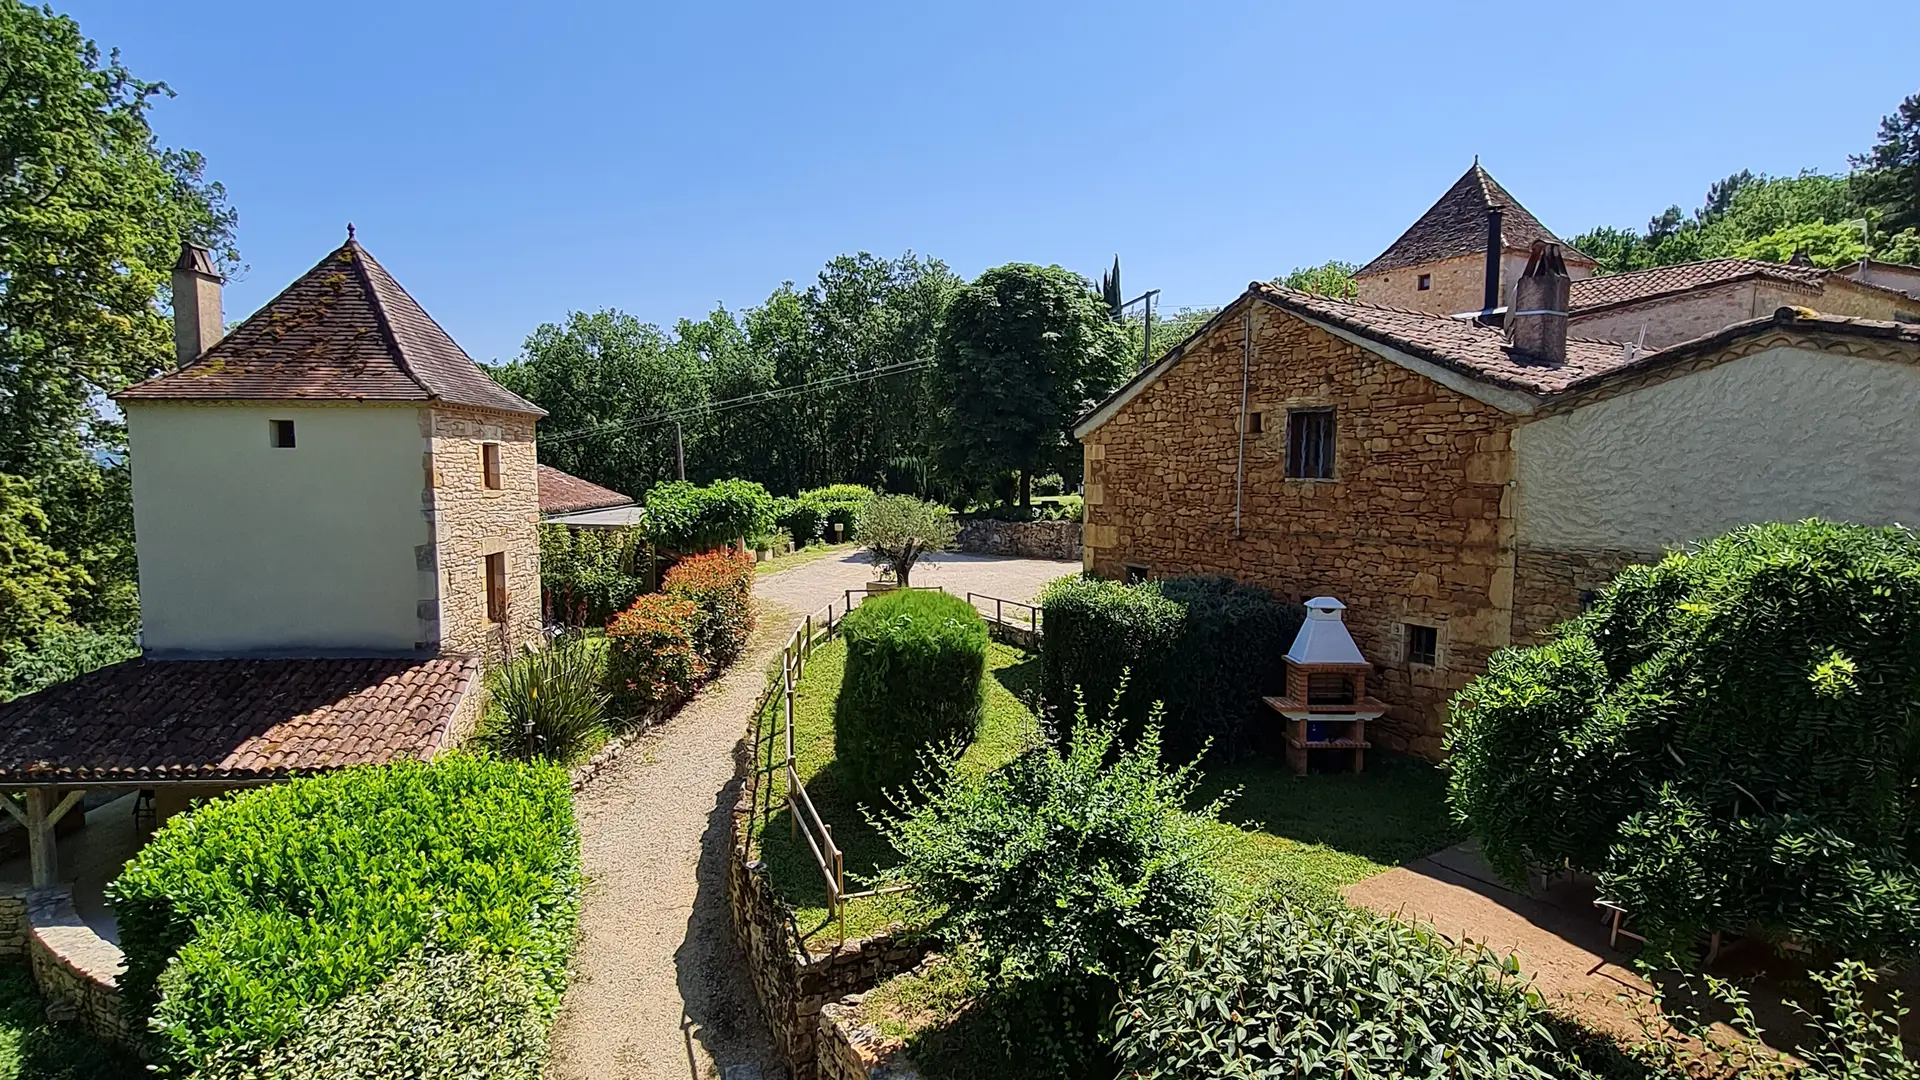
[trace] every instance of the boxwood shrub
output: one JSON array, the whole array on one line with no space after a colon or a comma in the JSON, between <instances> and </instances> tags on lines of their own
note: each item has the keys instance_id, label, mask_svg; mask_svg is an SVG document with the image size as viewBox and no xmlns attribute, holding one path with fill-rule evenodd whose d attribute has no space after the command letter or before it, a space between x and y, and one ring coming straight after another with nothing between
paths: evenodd
<instances>
[{"instance_id":1,"label":"boxwood shrub","mask_svg":"<svg viewBox=\"0 0 1920 1080\"><path fill-rule=\"evenodd\" d=\"M1589 1075L1553 1038L1546 1013L1518 977L1516 965L1479 947L1452 945L1434 931L1336 904L1306 905L1284 901L1250 912L1224 915L1200 930L1173 934L1115 1014L1114 1048L1130 1080L1199 1077L1435 1077L1522 1080Z\"/></svg>"},{"instance_id":2,"label":"boxwood shrub","mask_svg":"<svg viewBox=\"0 0 1920 1080\"><path fill-rule=\"evenodd\" d=\"M918 769L923 752L972 738L983 711L983 685L989 640L985 622L972 605L959 598L935 591L901 590L869 599L845 617L841 629L848 646L845 673L834 709L835 754L857 792L877 801L883 791L904 786Z\"/></svg>"},{"instance_id":3,"label":"boxwood shrub","mask_svg":"<svg viewBox=\"0 0 1920 1080\"><path fill-rule=\"evenodd\" d=\"M206 1078L257 1076L262 1056L314 1029L316 1013L377 989L418 952L478 953L509 966L522 981L544 1029L562 994L577 905L578 842L565 770L455 755L440 761L346 770L230 795L168 820L110 888L127 965L121 984L128 1007L151 1018L154 1047L164 1073ZM404 1043L415 1033L395 1025L383 1037ZM393 1075L442 1076L447 1073L396 1071Z\"/></svg>"},{"instance_id":4,"label":"boxwood shrub","mask_svg":"<svg viewBox=\"0 0 1920 1080\"><path fill-rule=\"evenodd\" d=\"M775 499L773 506L773 515L776 526L791 537L796 549L803 548L821 539L825 514L816 504L799 498L784 496Z\"/></svg>"},{"instance_id":5,"label":"boxwood shrub","mask_svg":"<svg viewBox=\"0 0 1920 1080\"><path fill-rule=\"evenodd\" d=\"M1065 578L1049 584L1040 597L1046 630L1042 643L1043 696L1050 724L1060 732L1072 723L1078 692L1097 715L1116 707L1120 718L1137 724L1157 702L1165 705L1165 741L1170 752L1186 758L1211 742L1213 753L1231 757L1250 748L1252 726L1262 715L1261 696L1284 690L1284 655L1304 619L1305 610L1262 589L1217 576L1195 576L1128 585L1089 577Z\"/></svg>"},{"instance_id":6,"label":"boxwood shrub","mask_svg":"<svg viewBox=\"0 0 1920 1080\"><path fill-rule=\"evenodd\" d=\"M838 524L843 526L842 540L854 540L854 524L861 506L875 495L873 489L860 484L838 483L801 492L800 500L816 508L822 516L824 537L829 540L833 539L831 525Z\"/></svg>"},{"instance_id":7,"label":"boxwood shrub","mask_svg":"<svg viewBox=\"0 0 1920 1080\"><path fill-rule=\"evenodd\" d=\"M1658 948L1685 957L1708 931L1751 934L1820 951L1871 959L1920 957L1920 679L1920 539L1908 530L1810 522L1748 526L1651 566L1629 568L1580 616L1540 647L1504 650L1450 705L1451 804L1496 867L1517 880L1529 866L1569 866L1598 875L1602 892L1628 909Z\"/></svg>"}]
</instances>

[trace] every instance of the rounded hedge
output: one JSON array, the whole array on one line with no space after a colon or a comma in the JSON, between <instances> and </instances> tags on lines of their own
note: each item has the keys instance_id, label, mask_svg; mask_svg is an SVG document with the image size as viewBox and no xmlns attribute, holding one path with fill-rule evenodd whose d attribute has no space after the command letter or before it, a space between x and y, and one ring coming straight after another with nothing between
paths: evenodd
<instances>
[{"instance_id":1,"label":"rounded hedge","mask_svg":"<svg viewBox=\"0 0 1920 1080\"><path fill-rule=\"evenodd\" d=\"M1920 542L1910 530L1809 522L1749 526L1651 566L1631 567L1545 646L1505 650L1452 702L1450 800L1495 866L1517 881L1529 867L1568 866L1597 875L1603 893L1628 909L1659 950L1686 956L1709 931L1746 934L1859 957L1910 958L1920 954L1920 739Z\"/></svg>"},{"instance_id":2,"label":"rounded hedge","mask_svg":"<svg viewBox=\"0 0 1920 1080\"><path fill-rule=\"evenodd\" d=\"M1093 716L1113 713L1134 724L1146 717L1157 702L1165 705L1164 734L1169 752L1187 758L1209 744L1215 753L1233 757L1249 748L1251 727L1262 718L1261 696L1284 691L1284 656L1304 619L1304 609L1263 589L1220 576L1181 577L1129 585L1080 575L1052 582L1041 595L1045 632L1042 642L1043 692L1049 720L1058 733L1071 725L1080 695Z\"/></svg>"},{"instance_id":3,"label":"rounded hedge","mask_svg":"<svg viewBox=\"0 0 1920 1080\"><path fill-rule=\"evenodd\" d=\"M967 601L937 591L901 590L870 598L844 618L841 632L847 643L845 673L834 710L835 757L848 772L852 789L872 799L905 785L918 772L923 752L954 742L971 740L982 715L984 679L989 638L984 620Z\"/></svg>"},{"instance_id":4,"label":"rounded hedge","mask_svg":"<svg viewBox=\"0 0 1920 1080\"><path fill-rule=\"evenodd\" d=\"M1262 910L1226 916L1198 931L1176 933L1160 950L1145 977L1116 1010L1114 1047L1125 1077L1148 1080L1194 1077L1433 1076L1527 1080L1588 1075L1580 1062L1553 1041L1547 1017L1511 965L1478 946L1453 946L1433 930L1339 905L1305 905L1284 901Z\"/></svg>"}]
</instances>

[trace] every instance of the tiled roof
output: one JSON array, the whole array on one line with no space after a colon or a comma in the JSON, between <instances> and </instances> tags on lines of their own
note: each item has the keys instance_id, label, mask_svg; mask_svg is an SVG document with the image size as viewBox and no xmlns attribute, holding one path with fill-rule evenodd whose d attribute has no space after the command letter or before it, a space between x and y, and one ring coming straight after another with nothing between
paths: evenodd
<instances>
[{"instance_id":1,"label":"tiled roof","mask_svg":"<svg viewBox=\"0 0 1920 1080\"><path fill-rule=\"evenodd\" d=\"M631 504L633 500L628 496L577 477L542 463L537 468L538 497L540 510L543 515L562 514Z\"/></svg>"},{"instance_id":2,"label":"tiled roof","mask_svg":"<svg viewBox=\"0 0 1920 1080\"><path fill-rule=\"evenodd\" d=\"M545 412L491 380L357 241L350 239L190 364L118 392L114 397L128 400L197 399L436 401L538 416Z\"/></svg>"},{"instance_id":3,"label":"tiled roof","mask_svg":"<svg viewBox=\"0 0 1920 1080\"><path fill-rule=\"evenodd\" d=\"M132 660L104 668L0 705L0 783L280 778L293 773L428 757L440 748L461 698L480 677L477 658L456 656L427 659L315 659L164 661Z\"/></svg>"},{"instance_id":4,"label":"tiled roof","mask_svg":"<svg viewBox=\"0 0 1920 1080\"><path fill-rule=\"evenodd\" d=\"M1338 327L1488 383L1535 394L1554 394L1584 379L1609 371L1628 362L1627 350L1619 343L1569 339L1566 363L1557 365L1537 362L1514 350L1501 329L1484 326L1473 320L1329 298L1254 281L1249 291L1283 308Z\"/></svg>"},{"instance_id":5,"label":"tiled roof","mask_svg":"<svg viewBox=\"0 0 1920 1080\"><path fill-rule=\"evenodd\" d=\"M1571 305L1575 311L1640 301L1754 277L1759 277L1817 289L1821 288L1829 272L1815 268L1737 258L1724 258L1698 261L1607 276L1585 278L1571 282Z\"/></svg>"},{"instance_id":6,"label":"tiled roof","mask_svg":"<svg viewBox=\"0 0 1920 1080\"><path fill-rule=\"evenodd\" d=\"M1555 236L1489 175L1477 162L1410 227L1381 254L1355 274L1362 276L1486 251L1488 209L1495 204L1503 207L1502 237L1505 249L1530 249L1535 241L1560 244L1568 262L1593 261Z\"/></svg>"}]
</instances>

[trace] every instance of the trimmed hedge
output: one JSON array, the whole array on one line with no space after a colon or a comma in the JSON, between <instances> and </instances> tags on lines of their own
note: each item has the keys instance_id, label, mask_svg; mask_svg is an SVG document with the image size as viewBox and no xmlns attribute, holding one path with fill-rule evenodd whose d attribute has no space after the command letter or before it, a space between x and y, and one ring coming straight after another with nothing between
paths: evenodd
<instances>
[{"instance_id":1,"label":"trimmed hedge","mask_svg":"<svg viewBox=\"0 0 1920 1080\"><path fill-rule=\"evenodd\" d=\"M853 790L874 799L909 782L920 767L922 753L972 738L981 717L989 637L985 621L967 601L935 591L902 590L870 598L846 615L841 625L848 649L845 674L834 708L835 757L848 771Z\"/></svg>"},{"instance_id":2,"label":"trimmed hedge","mask_svg":"<svg viewBox=\"0 0 1920 1080\"><path fill-rule=\"evenodd\" d=\"M649 589L646 568L652 557L639 529L572 528L564 525L544 524L539 529L541 582L548 620L574 626L600 625Z\"/></svg>"},{"instance_id":3,"label":"trimmed hedge","mask_svg":"<svg viewBox=\"0 0 1920 1080\"><path fill-rule=\"evenodd\" d=\"M440 761L351 769L230 795L168 820L110 887L127 965L121 984L127 1007L151 1016L155 1050L164 1069L201 1078L256 1076L261 1056L312 1029L316 1011L376 989L416 950L477 951L511 964L527 982L542 1029L550 1022L563 991L577 905L578 847L568 775L563 769L453 756ZM387 1040L407 1041L413 1034L394 1025L382 1033Z\"/></svg>"},{"instance_id":4,"label":"trimmed hedge","mask_svg":"<svg viewBox=\"0 0 1920 1080\"><path fill-rule=\"evenodd\" d=\"M754 625L751 595L756 576L754 556L744 551L732 552L721 550L684 559L666 574L663 590L667 595L695 603L698 614L693 636L694 646L710 670L732 663L742 652Z\"/></svg>"},{"instance_id":5,"label":"trimmed hedge","mask_svg":"<svg viewBox=\"0 0 1920 1080\"><path fill-rule=\"evenodd\" d=\"M832 539L832 525L838 524L844 527L843 540L854 540L854 526L859 510L876 493L870 488L859 484L839 483L800 492L800 500L816 508L823 517L823 534L828 541Z\"/></svg>"},{"instance_id":6,"label":"trimmed hedge","mask_svg":"<svg viewBox=\"0 0 1920 1080\"><path fill-rule=\"evenodd\" d=\"M825 514L819 506L799 498L783 496L775 499L772 512L775 525L791 537L796 549L803 548L821 539Z\"/></svg>"},{"instance_id":7,"label":"trimmed hedge","mask_svg":"<svg viewBox=\"0 0 1920 1080\"><path fill-rule=\"evenodd\" d=\"M688 698L708 670L695 644L702 617L694 601L657 594L643 595L608 624L605 675L611 702L610 713L629 727L642 725L673 709Z\"/></svg>"},{"instance_id":8,"label":"trimmed hedge","mask_svg":"<svg viewBox=\"0 0 1920 1080\"><path fill-rule=\"evenodd\" d=\"M1083 576L1060 579L1047 586L1040 599L1046 631L1041 644L1044 707L1053 730L1062 734L1073 723L1078 692L1092 712L1103 715L1110 709L1130 724L1144 720L1157 702L1165 705L1165 738L1169 751L1185 758L1211 742L1212 753L1232 757L1250 749L1250 727L1262 717L1261 696L1284 691L1284 656L1306 615L1302 606L1281 601L1267 590L1215 576L1175 578L1130 585Z\"/></svg>"},{"instance_id":9,"label":"trimmed hedge","mask_svg":"<svg viewBox=\"0 0 1920 1080\"><path fill-rule=\"evenodd\" d=\"M1541 647L1503 650L1450 704L1450 800L1495 867L1517 881L1530 866L1569 866L1596 874L1604 894L1626 906L1657 949L1685 957L1711 931L1748 934L1866 959L1920 957L1920 607L1920 539L1908 530L1811 522L1749 526L1650 566L1630 567L1580 616Z\"/></svg>"},{"instance_id":10,"label":"trimmed hedge","mask_svg":"<svg viewBox=\"0 0 1920 1080\"><path fill-rule=\"evenodd\" d=\"M1223 917L1202 930L1177 933L1161 948L1145 979L1116 1010L1114 1047L1124 1076L1140 1080L1198 1077L1441 1076L1463 1080L1541 1080L1592 1075L1549 1032L1550 1017L1529 995L1513 964L1478 946L1454 946L1432 930L1335 904L1316 906L1282 902L1264 910Z\"/></svg>"}]
</instances>

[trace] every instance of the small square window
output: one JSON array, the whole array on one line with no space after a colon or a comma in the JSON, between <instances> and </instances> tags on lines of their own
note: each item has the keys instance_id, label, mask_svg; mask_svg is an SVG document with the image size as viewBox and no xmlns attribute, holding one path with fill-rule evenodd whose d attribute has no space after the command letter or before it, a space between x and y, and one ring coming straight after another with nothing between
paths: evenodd
<instances>
[{"instance_id":1,"label":"small square window","mask_svg":"<svg viewBox=\"0 0 1920 1080\"><path fill-rule=\"evenodd\" d=\"M1295 479L1330 479L1334 477L1335 414L1332 408L1289 409L1288 425L1287 477Z\"/></svg>"},{"instance_id":2,"label":"small square window","mask_svg":"<svg viewBox=\"0 0 1920 1080\"><path fill-rule=\"evenodd\" d=\"M1406 655L1408 664L1430 666L1437 666L1437 628L1415 624L1406 624Z\"/></svg>"},{"instance_id":3,"label":"small square window","mask_svg":"<svg viewBox=\"0 0 1920 1080\"><path fill-rule=\"evenodd\" d=\"M1130 585L1146 582L1150 576L1150 567L1132 564L1126 564L1124 568L1124 583Z\"/></svg>"},{"instance_id":4,"label":"small square window","mask_svg":"<svg viewBox=\"0 0 1920 1080\"><path fill-rule=\"evenodd\" d=\"M1417 279L1417 291L1428 291L1431 287L1431 274L1420 274Z\"/></svg>"},{"instance_id":5,"label":"small square window","mask_svg":"<svg viewBox=\"0 0 1920 1080\"><path fill-rule=\"evenodd\" d=\"M1254 411L1247 414L1245 429L1247 434L1254 435L1262 434L1264 430L1263 412Z\"/></svg>"},{"instance_id":6,"label":"small square window","mask_svg":"<svg viewBox=\"0 0 1920 1080\"><path fill-rule=\"evenodd\" d=\"M295 423L291 420L270 420L270 434L271 446L275 448L295 448Z\"/></svg>"},{"instance_id":7,"label":"small square window","mask_svg":"<svg viewBox=\"0 0 1920 1080\"><path fill-rule=\"evenodd\" d=\"M485 580L488 620L492 623L504 623L507 619L508 604L505 557L504 552L485 555Z\"/></svg>"},{"instance_id":8,"label":"small square window","mask_svg":"<svg viewBox=\"0 0 1920 1080\"><path fill-rule=\"evenodd\" d=\"M496 491L501 488L500 444L490 442L481 444L481 459L484 487Z\"/></svg>"}]
</instances>

